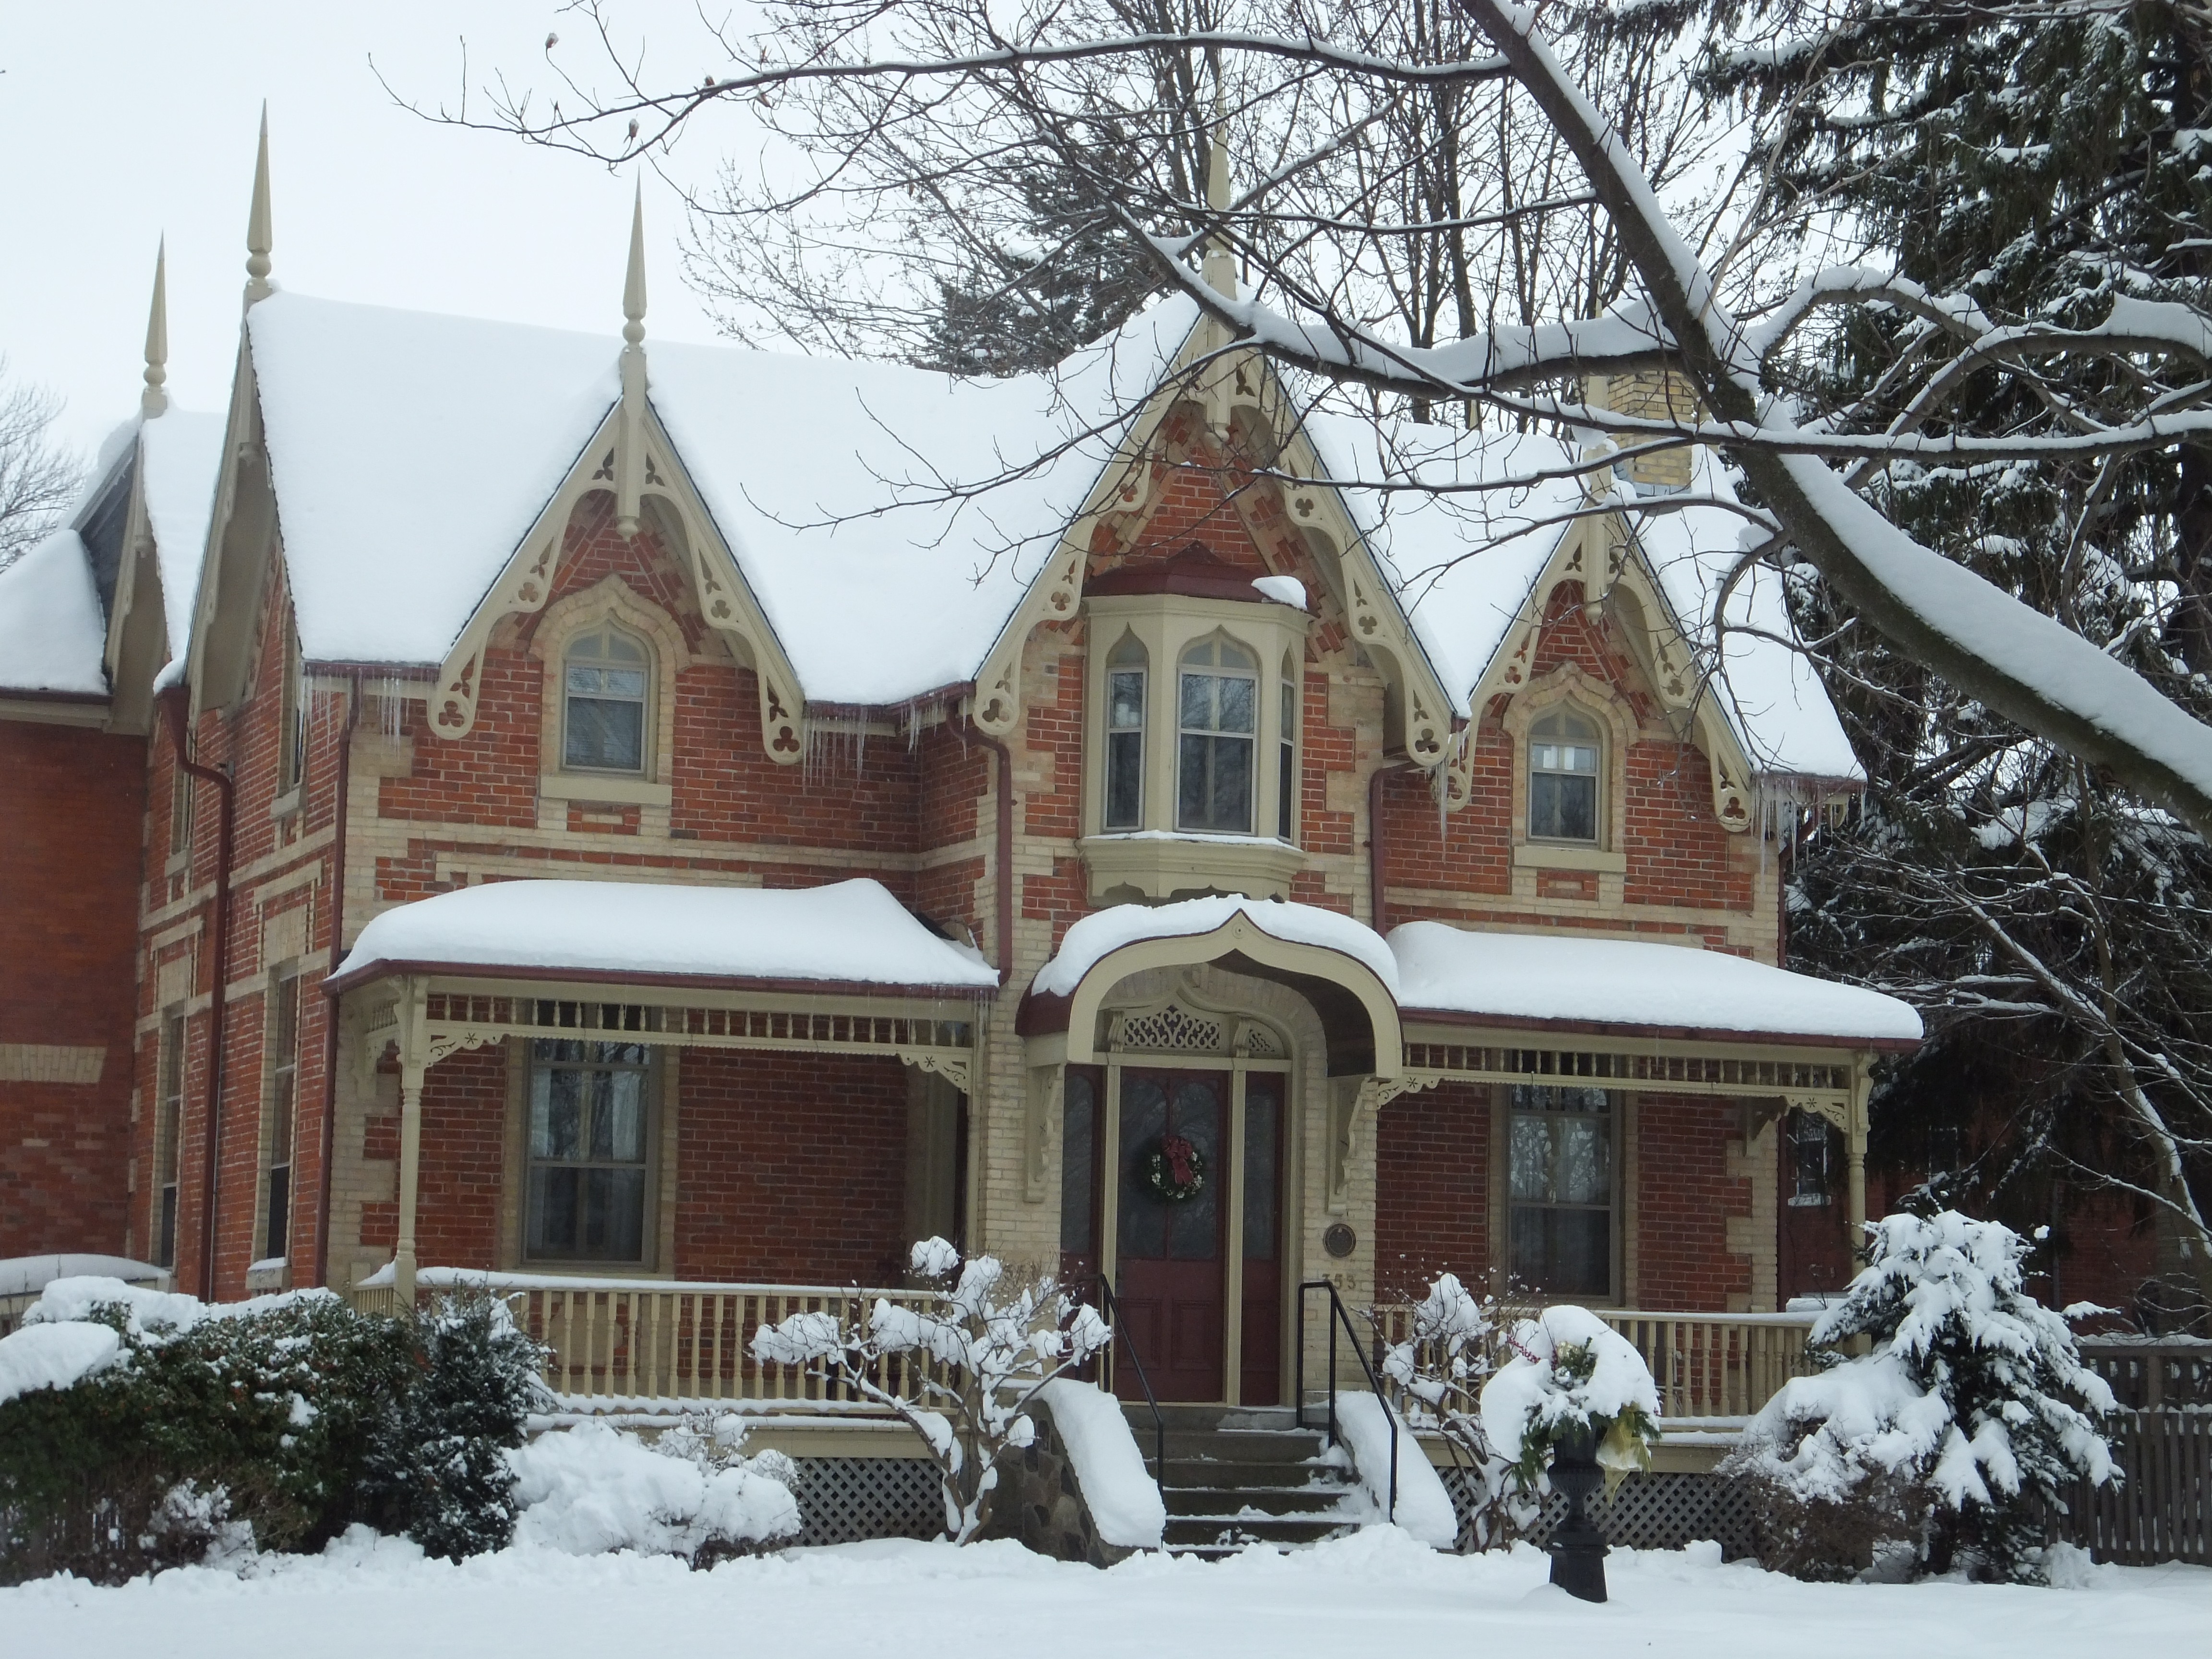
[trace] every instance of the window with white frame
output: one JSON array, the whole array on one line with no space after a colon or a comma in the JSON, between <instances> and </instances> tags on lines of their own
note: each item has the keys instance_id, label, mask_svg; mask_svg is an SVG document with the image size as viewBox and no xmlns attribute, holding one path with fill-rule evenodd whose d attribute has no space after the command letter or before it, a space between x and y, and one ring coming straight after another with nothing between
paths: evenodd
<instances>
[{"instance_id":1,"label":"window with white frame","mask_svg":"<svg viewBox=\"0 0 2212 1659\"><path fill-rule=\"evenodd\" d=\"M1133 637L1126 635L1109 655L1107 674L1107 711L1103 826L1107 830L1129 830L1141 828L1148 659L1144 646Z\"/></svg>"},{"instance_id":2,"label":"window with white frame","mask_svg":"<svg viewBox=\"0 0 2212 1659\"><path fill-rule=\"evenodd\" d=\"M647 714L652 662L649 649L644 641L609 623L572 641L563 658L563 766L572 770L640 775L647 769Z\"/></svg>"},{"instance_id":3,"label":"window with white frame","mask_svg":"<svg viewBox=\"0 0 2212 1659\"><path fill-rule=\"evenodd\" d=\"M651 1145L652 1070L648 1048L642 1045L540 1039L532 1046L528 1109L525 1253L532 1260L644 1264Z\"/></svg>"},{"instance_id":4,"label":"window with white frame","mask_svg":"<svg viewBox=\"0 0 2212 1659\"><path fill-rule=\"evenodd\" d=\"M260 1255L266 1260L288 1257L295 1127L301 981L296 972L277 980L271 992L268 1042L269 1081L263 1182L264 1230Z\"/></svg>"},{"instance_id":5,"label":"window with white frame","mask_svg":"<svg viewBox=\"0 0 2212 1659\"><path fill-rule=\"evenodd\" d=\"M1275 835L1286 843L1295 841L1295 808L1297 776L1297 753L1298 676L1293 660L1285 658L1280 690L1280 716L1278 748L1277 807Z\"/></svg>"},{"instance_id":6,"label":"window with white frame","mask_svg":"<svg viewBox=\"0 0 2212 1659\"><path fill-rule=\"evenodd\" d=\"M1509 1275L1517 1287L1547 1295L1611 1297L1616 1235L1615 1109L1613 1095L1602 1089L1515 1085L1509 1093Z\"/></svg>"},{"instance_id":7,"label":"window with white frame","mask_svg":"<svg viewBox=\"0 0 2212 1659\"><path fill-rule=\"evenodd\" d=\"M1180 665L1178 704L1177 829L1189 831L1252 834L1258 705L1257 664L1248 652L1224 637L1203 641L1185 652Z\"/></svg>"},{"instance_id":8,"label":"window with white frame","mask_svg":"<svg viewBox=\"0 0 2212 1659\"><path fill-rule=\"evenodd\" d=\"M1595 842L1599 839L1601 741L1595 722L1571 709L1557 708L1530 725L1528 739L1528 834L1532 840Z\"/></svg>"}]
</instances>

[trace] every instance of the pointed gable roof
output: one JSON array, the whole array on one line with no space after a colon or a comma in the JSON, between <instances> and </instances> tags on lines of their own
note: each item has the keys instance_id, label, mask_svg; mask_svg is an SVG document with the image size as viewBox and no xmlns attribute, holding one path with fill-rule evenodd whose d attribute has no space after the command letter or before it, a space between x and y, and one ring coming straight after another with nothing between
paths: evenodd
<instances>
[{"instance_id":1,"label":"pointed gable roof","mask_svg":"<svg viewBox=\"0 0 2212 1659\"><path fill-rule=\"evenodd\" d=\"M15 691L104 698L109 690L104 665L106 625L90 555L76 529L55 530L0 572L0 696Z\"/></svg>"},{"instance_id":2,"label":"pointed gable roof","mask_svg":"<svg viewBox=\"0 0 2212 1659\"><path fill-rule=\"evenodd\" d=\"M1157 385L1197 315L1188 301L1167 301L1051 374L981 382L893 366L659 343L647 354L649 404L811 700L876 704L900 702L970 678L1112 453L1127 411ZM594 444L618 398L617 344L597 336L320 301L284 293L248 313L249 345L303 651L309 660L425 665L445 660L528 530Z\"/></svg>"}]
</instances>

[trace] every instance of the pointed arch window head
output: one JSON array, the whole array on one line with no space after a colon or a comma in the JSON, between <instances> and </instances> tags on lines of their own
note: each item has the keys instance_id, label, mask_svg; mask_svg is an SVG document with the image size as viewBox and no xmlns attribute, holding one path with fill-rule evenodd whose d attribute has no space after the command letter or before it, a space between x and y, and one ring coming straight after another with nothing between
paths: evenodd
<instances>
[{"instance_id":1,"label":"pointed arch window head","mask_svg":"<svg viewBox=\"0 0 2212 1659\"><path fill-rule=\"evenodd\" d=\"M1218 636L1196 644L1184 653L1180 667L1178 694L1178 767L1177 828L1185 831L1252 834L1258 706L1257 663L1250 653L1230 640Z\"/></svg>"},{"instance_id":2,"label":"pointed arch window head","mask_svg":"<svg viewBox=\"0 0 2212 1659\"><path fill-rule=\"evenodd\" d=\"M646 720L652 660L645 642L610 623L577 637L569 646L563 661L563 766L571 769L640 775L646 771Z\"/></svg>"},{"instance_id":3,"label":"pointed arch window head","mask_svg":"<svg viewBox=\"0 0 2212 1659\"><path fill-rule=\"evenodd\" d=\"M1571 709L1560 708L1535 721L1528 730L1528 834L1531 839L1593 842L1599 839L1599 789L1601 745L1596 723Z\"/></svg>"},{"instance_id":4,"label":"pointed arch window head","mask_svg":"<svg viewBox=\"0 0 2212 1659\"><path fill-rule=\"evenodd\" d=\"M1297 753L1298 674L1295 660L1286 653L1282 666L1279 733L1278 793L1276 836L1287 843L1295 842L1295 810L1297 773Z\"/></svg>"},{"instance_id":5,"label":"pointed arch window head","mask_svg":"<svg viewBox=\"0 0 2212 1659\"><path fill-rule=\"evenodd\" d=\"M1135 636L1127 634L1109 654L1107 671L1106 751L1103 827L1110 830L1136 830L1142 825L1144 756L1148 653Z\"/></svg>"}]
</instances>

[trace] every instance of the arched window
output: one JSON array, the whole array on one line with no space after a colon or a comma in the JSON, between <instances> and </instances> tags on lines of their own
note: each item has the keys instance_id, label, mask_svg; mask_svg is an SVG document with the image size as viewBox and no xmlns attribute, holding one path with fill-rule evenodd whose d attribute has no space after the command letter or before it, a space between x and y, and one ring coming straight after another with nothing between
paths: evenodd
<instances>
[{"instance_id":1,"label":"arched window","mask_svg":"<svg viewBox=\"0 0 2212 1659\"><path fill-rule=\"evenodd\" d=\"M609 623L572 641L564 660L563 765L570 769L638 775L646 769L646 714L651 658L645 643Z\"/></svg>"},{"instance_id":2,"label":"arched window","mask_svg":"<svg viewBox=\"0 0 2212 1659\"><path fill-rule=\"evenodd\" d=\"M1109 830L1136 830L1142 825L1144 743L1148 657L1144 647L1133 635L1125 635L1108 657L1103 828Z\"/></svg>"},{"instance_id":3,"label":"arched window","mask_svg":"<svg viewBox=\"0 0 2212 1659\"><path fill-rule=\"evenodd\" d=\"M1530 726L1528 736L1528 836L1533 839L1595 842L1599 836L1599 734L1595 722L1564 708L1545 716Z\"/></svg>"},{"instance_id":4,"label":"arched window","mask_svg":"<svg viewBox=\"0 0 2212 1659\"><path fill-rule=\"evenodd\" d=\"M1279 738L1278 796L1276 836L1285 842L1294 842L1297 769L1297 700L1299 677L1294 659L1287 655L1284 658L1280 690L1280 721Z\"/></svg>"},{"instance_id":5,"label":"arched window","mask_svg":"<svg viewBox=\"0 0 2212 1659\"><path fill-rule=\"evenodd\" d=\"M1178 829L1194 831L1249 835L1253 831L1253 803L1258 698L1256 662L1249 653L1229 641L1217 637L1190 647L1182 659L1178 701Z\"/></svg>"}]
</instances>

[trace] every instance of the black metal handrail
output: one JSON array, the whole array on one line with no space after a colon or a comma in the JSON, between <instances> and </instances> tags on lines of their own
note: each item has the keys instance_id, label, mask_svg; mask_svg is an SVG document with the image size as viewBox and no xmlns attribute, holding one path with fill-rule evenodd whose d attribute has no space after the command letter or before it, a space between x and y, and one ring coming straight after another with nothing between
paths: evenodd
<instances>
[{"instance_id":1,"label":"black metal handrail","mask_svg":"<svg viewBox=\"0 0 2212 1659\"><path fill-rule=\"evenodd\" d=\"M1155 1483L1164 1498L1165 1423L1154 1392L1142 1365L1141 1359L1121 1321L1118 1303L1109 1278L1102 1271L1093 1276L1101 1293L1101 1304L1117 1344L1125 1351L1138 1378L1152 1417L1155 1433ZM1109 1372L1108 1382L1110 1389L1113 1379Z\"/></svg>"},{"instance_id":2,"label":"black metal handrail","mask_svg":"<svg viewBox=\"0 0 2212 1659\"><path fill-rule=\"evenodd\" d=\"M1327 1291L1329 1300L1327 1434L1332 1448L1340 1443L1337 1407L1338 1328L1340 1325L1382 1409L1389 1431L1390 1463L1387 1519L1394 1522L1398 1490L1399 1424L1334 1285L1326 1279L1302 1282L1297 1304L1297 1364L1295 1421L1301 1429L1306 1427L1305 1353L1306 1295L1316 1290Z\"/></svg>"}]
</instances>

